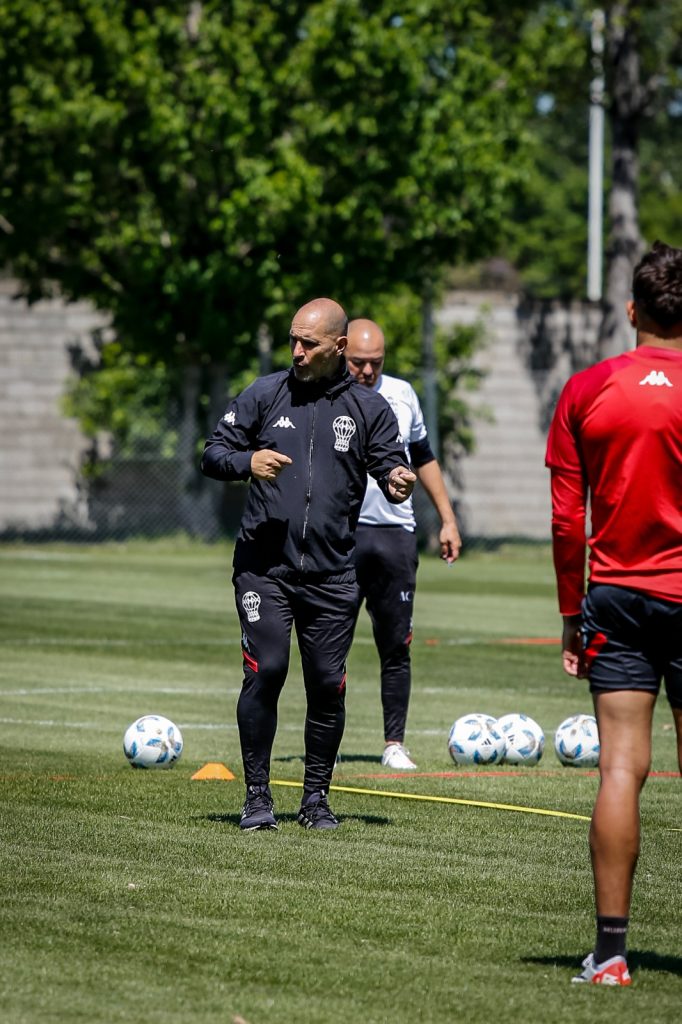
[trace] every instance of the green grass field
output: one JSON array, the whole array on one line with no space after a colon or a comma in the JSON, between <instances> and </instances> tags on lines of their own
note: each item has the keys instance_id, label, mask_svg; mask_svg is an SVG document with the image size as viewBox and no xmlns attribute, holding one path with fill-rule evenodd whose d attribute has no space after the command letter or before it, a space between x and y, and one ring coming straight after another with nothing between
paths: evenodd
<instances>
[{"instance_id":1,"label":"green grass field","mask_svg":"<svg viewBox=\"0 0 682 1024\"><path fill-rule=\"evenodd\" d=\"M642 1023L678 1021L682 1002L682 823L679 776L651 777L643 795L643 843L629 936L634 987L616 991L568 984L594 937L586 821L495 809L336 792L330 800L343 825L334 833L307 833L296 824L299 790L274 787L280 832L241 835L237 823L243 797L235 708L240 682L239 632L233 607L227 546L206 547L184 541L100 547L0 547L1 836L2 870L1 1016L5 1023L143 1021L147 1024L369 1024L500 1020ZM377 660L364 611L350 660L346 732L335 780L341 786L543 808L589 816L597 784L594 773L560 767L552 748L552 730L570 713L591 708L585 685L562 676L558 646L502 642L558 634L549 552L540 548L467 555L454 569L424 557L420 570L413 651L414 683L408 742L420 770L416 777L393 778L379 764L382 746ZM547 734L546 754L536 769L455 769L445 748L449 726L458 715L477 709L494 715L523 710L538 720ZM184 758L169 772L134 772L121 754L122 732L135 717L150 712L165 714L182 727ZM303 690L295 647L274 752L273 779L302 780ZM668 704L661 700L655 714L654 769L664 774L677 768ZM192 774L207 761L222 761L240 777L234 782L191 781Z\"/></svg>"}]
</instances>

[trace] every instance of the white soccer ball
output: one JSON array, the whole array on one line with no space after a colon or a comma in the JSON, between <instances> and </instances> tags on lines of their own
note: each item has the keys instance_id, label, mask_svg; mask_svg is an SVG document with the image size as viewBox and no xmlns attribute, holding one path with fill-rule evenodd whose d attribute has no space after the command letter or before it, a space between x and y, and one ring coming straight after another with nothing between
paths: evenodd
<instances>
[{"instance_id":1,"label":"white soccer ball","mask_svg":"<svg viewBox=\"0 0 682 1024\"><path fill-rule=\"evenodd\" d=\"M126 758L134 768L152 768L163 769L170 768L181 756L183 748L183 739L180 729L169 719L159 715L146 715L139 718L128 727L124 735L123 748Z\"/></svg>"},{"instance_id":2,"label":"white soccer ball","mask_svg":"<svg viewBox=\"0 0 682 1024\"><path fill-rule=\"evenodd\" d=\"M501 717L497 720L496 727L505 739L504 763L514 765L534 765L538 763L543 753L545 741L544 732L537 722L525 714L519 713L511 713Z\"/></svg>"},{"instance_id":3,"label":"white soccer ball","mask_svg":"<svg viewBox=\"0 0 682 1024\"><path fill-rule=\"evenodd\" d=\"M564 766L595 767L599 764L600 744L596 719L592 715L582 714L576 714L564 720L558 727L555 733L554 741L555 751L559 760Z\"/></svg>"},{"instance_id":4,"label":"white soccer ball","mask_svg":"<svg viewBox=\"0 0 682 1024\"><path fill-rule=\"evenodd\" d=\"M496 763L501 760L505 747L505 740L496 727L496 720L491 716L480 713L471 713L458 718L454 723L448 736L448 750L454 762L459 765L475 764L484 765Z\"/></svg>"}]
</instances>

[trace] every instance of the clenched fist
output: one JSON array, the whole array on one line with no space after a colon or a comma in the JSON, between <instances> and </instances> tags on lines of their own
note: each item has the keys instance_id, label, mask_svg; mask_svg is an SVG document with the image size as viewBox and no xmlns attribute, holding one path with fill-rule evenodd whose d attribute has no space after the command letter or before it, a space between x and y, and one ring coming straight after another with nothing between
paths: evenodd
<instances>
[{"instance_id":1,"label":"clenched fist","mask_svg":"<svg viewBox=\"0 0 682 1024\"><path fill-rule=\"evenodd\" d=\"M391 470L388 479L388 490L391 496L399 503L405 501L411 494L417 478L415 474L405 466L398 466Z\"/></svg>"}]
</instances>

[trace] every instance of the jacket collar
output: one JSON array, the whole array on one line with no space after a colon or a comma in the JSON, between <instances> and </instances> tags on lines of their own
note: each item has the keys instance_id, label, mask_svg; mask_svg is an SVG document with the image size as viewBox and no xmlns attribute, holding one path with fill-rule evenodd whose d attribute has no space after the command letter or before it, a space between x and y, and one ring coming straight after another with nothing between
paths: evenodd
<instances>
[{"instance_id":1,"label":"jacket collar","mask_svg":"<svg viewBox=\"0 0 682 1024\"><path fill-rule=\"evenodd\" d=\"M289 372L290 388L300 395L309 398L316 398L324 395L333 398L349 387L353 379L347 368L345 361L342 357L338 372L331 378L325 378L312 382L298 382L292 367Z\"/></svg>"}]
</instances>

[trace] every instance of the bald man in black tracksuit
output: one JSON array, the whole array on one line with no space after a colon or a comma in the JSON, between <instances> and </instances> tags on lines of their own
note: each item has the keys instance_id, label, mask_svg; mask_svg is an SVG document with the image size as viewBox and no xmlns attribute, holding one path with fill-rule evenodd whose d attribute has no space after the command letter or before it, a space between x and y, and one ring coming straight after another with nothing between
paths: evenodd
<instances>
[{"instance_id":1,"label":"bald man in black tracksuit","mask_svg":"<svg viewBox=\"0 0 682 1024\"><path fill-rule=\"evenodd\" d=\"M359 599L352 559L353 538L369 472L389 501L400 503L410 495L416 477L408 468L394 413L380 395L357 384L345 368L346 315L333 300L319 298L298 310L291 326L292 369L258 379L234 400L203 449L202 472L218 480L251 480L250 490L235 549L233 582L242 631L244 679L237 710L247 793L240 824L243 830L277 828L269 786L270 757L276 731L278 698L287 676L292 624L296 628L307 698L304 791L298 820L305 828L334 828L339 824L328 806L327 795L344 726L346 665Z\"/></svg>"}]
</instances>

